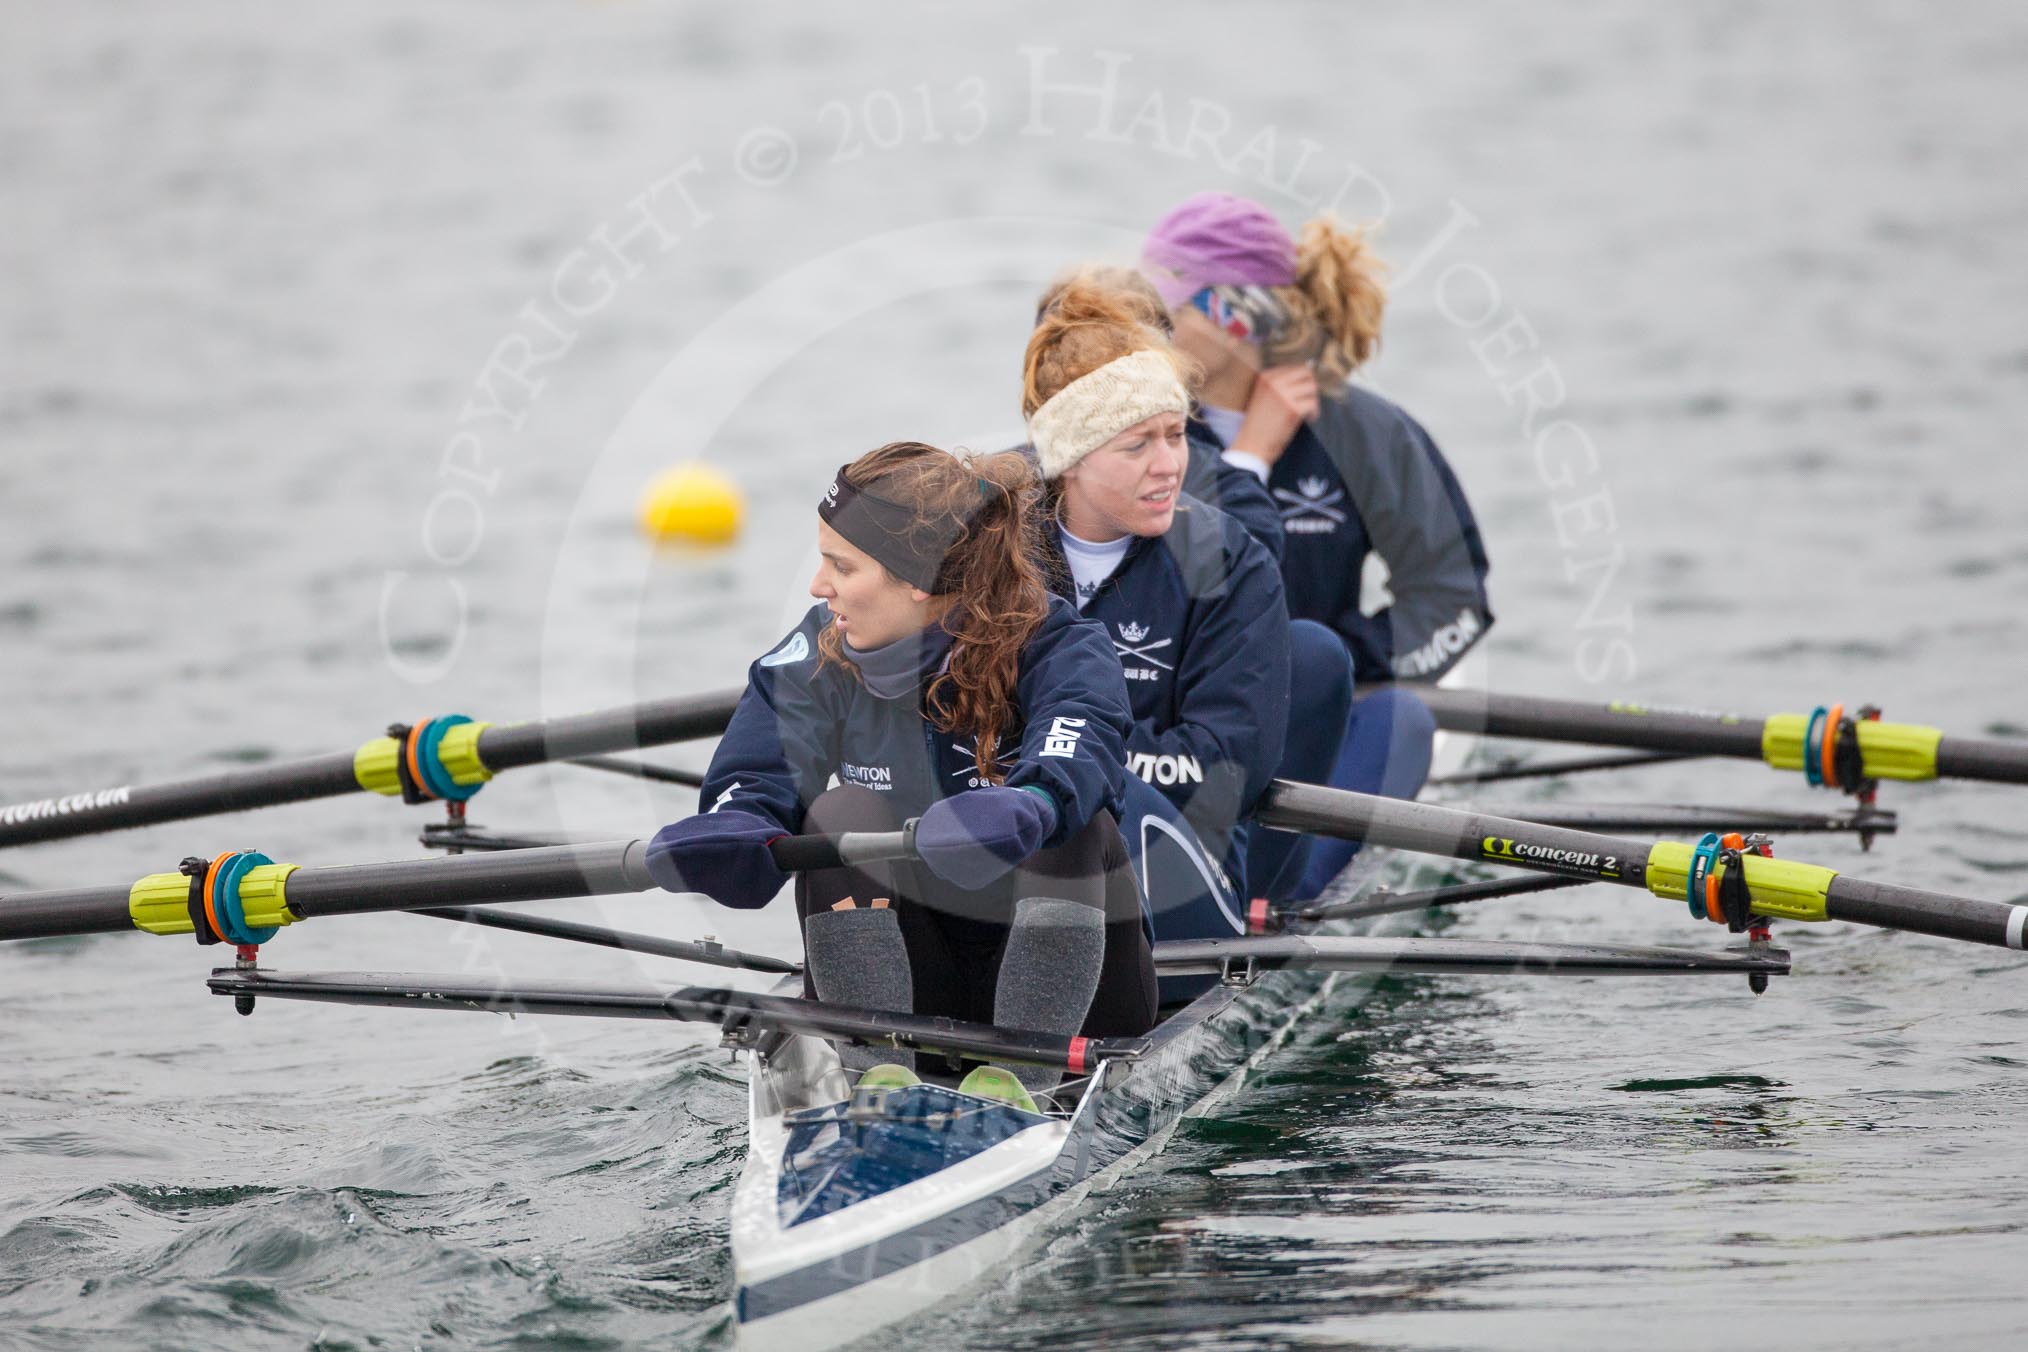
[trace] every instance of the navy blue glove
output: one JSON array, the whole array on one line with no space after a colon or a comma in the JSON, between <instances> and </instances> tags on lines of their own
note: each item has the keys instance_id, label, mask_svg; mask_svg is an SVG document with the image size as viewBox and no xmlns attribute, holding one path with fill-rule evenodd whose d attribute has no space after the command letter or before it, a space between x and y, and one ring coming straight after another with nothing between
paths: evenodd
<instances>
[{"instance_id":1,"label":"navy blue glove","mask_svg":"<svg viewBox=\"0 0 2028 1352\"><path fill-rule=\"evenodd\" d=\"M730 809L696 815L663 827L650 842L646 854L646 869L659 886L673 892L702 892L725 906L747 909L761 908L775 897L788 877L775 863L767 844L787 834L778 824L751 813Z\"/></svg>"},{"instance_id":2,"label":"navy blue glove","mask_svg":"<svg viewBox=\"0 0 2028 1352\"><path fill-rule=\"evenodd\" d=\"M969 891L983 888L1032 855L1058 823L1054 801L1043 793L1002 786L989 786L963 792L934 802L919 818L914 838L916 850L924 865L941 878Z\"/></svg>"}]
</instances>

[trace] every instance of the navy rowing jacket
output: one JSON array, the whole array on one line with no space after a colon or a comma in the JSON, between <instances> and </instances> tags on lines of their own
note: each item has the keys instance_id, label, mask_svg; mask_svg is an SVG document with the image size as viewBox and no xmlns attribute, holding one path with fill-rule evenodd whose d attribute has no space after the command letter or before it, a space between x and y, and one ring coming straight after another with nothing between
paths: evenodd
<instances>
[{"instance_id":1,"label":"navy rowing jacket","mask_svg":"<svg viewBox=\"0 0 2028 1352\"><path fill-rule=\"evenodd\" d=\"M1284 533L1279 513L1268 489L1252 471L1223 462L1217 439L1203 435L1202 423L1191 422L1188 437L1189 457L1184 479L1184 491L1204 502L1215 504L1221 512L1238 521L1278 565L1284 555Z\"/></svg>"},{"instance_id":2,"label":"navy rowing jacket","mask_svg":"<svg viewBox=\"0 0 2028 1352\"><path fill-rule=\"evenodd\" d=\"M1290 672L1289 625L1282 584L1273 559L1237 520L1184 493L1167 534L1133 540L1120 564L1086 604L1083 615L1102 622L1117 654L1132 704L1133 725L1126 742L1128 770L1169 797L1207 840L1219 840L1250 813L1279 766L1287 729ZM1045 541L1053 585L1067 598L1074 587L1054 528Z\"/></svg>"},{"instance_id":3,"label":"navy rowing jacket","mask_svg":"<svg viewBox=\"0 0 2028 1352\"><path fill-rule=\"evenodd\" d=\"M1351 651L1356 681L1435 680L1457 662L1494 622L1484 585L1489 565L1478 527L1455 475L1428 433L1404 411L1370 390L1352 384L1322 400L1318 416L1299 430L1267 479L1285 536L1281 564L1290 616L1322 622L1341 634ZM1369 617L1361 611L1361 578L1366 555L1377 552L1389 568L1392 603ZM1216 435L1203 423L1193 423L1193 434L1217 444Z\"/></svg>"},{"instance_id":4,"label":"navy rowing jacket","mask_svg":"<svg viewBox=\"0 0 2028 1352\"><path fill-rule=\"evenodd\" d=\"M819 669L818 636L831 619L828 607L820 602L776 648L751 665L745 692L714 754L699 797L703 810L734 808L773 820L789 833L800 832L808 806L835 780L889 795L899 815L913 818L940 798L981 785L970 738L939 732L924 714L921 698L881 699L866 689L855 672L834 664ZM1058 808L1056 829L1043 845L1058 845L1082 829L1101 808L1118 809L1130 708L1120 667L1100 627L1081 618L1070 604L1052 595L1046 618L1022 651L1016 693L1020 712L1002 733L1004 784L1047 788Z\"/></svg>"}]
</instances>

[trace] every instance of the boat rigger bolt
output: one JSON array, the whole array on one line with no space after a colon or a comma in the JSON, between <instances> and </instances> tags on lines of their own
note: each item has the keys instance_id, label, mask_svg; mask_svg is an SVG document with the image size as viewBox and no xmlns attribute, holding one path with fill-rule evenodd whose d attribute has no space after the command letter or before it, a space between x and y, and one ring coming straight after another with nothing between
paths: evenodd
<instances>
[{"instance_id":1,"label":"boat rigger bolt","mask_svg":"<svg viewBox=\"0 0 2028 1352\"><path fill-rule=\"evenodd\" d=\"M235 970L242 972L251 972L257 969L258 945L238 945L236 949ZM241 993L234 996L234 1005L236 1012L242 1016L250 1016L254 1011L256 997L251 994Z\"/></svg>"}]
</instances>

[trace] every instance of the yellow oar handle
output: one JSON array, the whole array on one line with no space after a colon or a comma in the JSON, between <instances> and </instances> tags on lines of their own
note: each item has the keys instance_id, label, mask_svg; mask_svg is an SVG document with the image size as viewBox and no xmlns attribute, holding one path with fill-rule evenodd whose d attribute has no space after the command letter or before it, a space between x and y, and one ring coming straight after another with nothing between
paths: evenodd
<instances>
[{"instance_id":1,"label":"yellow oar handle","mask_svg":"<svg viewBox=\"0 0 2028 1352\"><path fill-rule=\"evenodd\" d=\"M1925 781L1937 778L1937 752L1944 733L1938 728L1860 719L1855 725L1864 778L1906 781ZM1767 764L1776 769L1800 771L1804 768L1805 745L1810 715L1778 714L1766 718L1762 734L1762 755Z\"/></svg>"},{"instance_id":2,"label":"yellow oar handle","mask_svg":"<svg viewBox=\"0 0 2028 1352\"><path fill-rule=\"evenodd\" d=\"M1818 865L1748 854L1741 861L1754 912L1772 917L1804 921L1827 921L1828 889L1838 872ZM1694 847L1678 842L1660 842L1651 849L1647 860L1645 878L1648 889L1659 898L1686 901ZM1722 878L1724 866L1720 864L1714 875Z\"/></svg>"}]
</instances>

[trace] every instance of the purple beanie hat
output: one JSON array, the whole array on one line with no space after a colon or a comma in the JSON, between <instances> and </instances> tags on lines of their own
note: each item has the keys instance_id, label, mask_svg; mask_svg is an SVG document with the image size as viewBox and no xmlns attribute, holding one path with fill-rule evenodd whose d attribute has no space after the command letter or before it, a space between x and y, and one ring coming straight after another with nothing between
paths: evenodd
<instances>
[{"instance_id":1,"label":"purple beanie hat","mask_svg":"<svg viewBox=\"0 0 2028 1352\"><path fill-rule=\"evenodd\" d=\"M1283 286L1295 283L1297 252L1293 239L1271 212L1255 202L1226 193L1206 192L1188 198L1165 215L1150 232L1143 247L1142 269L1168 306L1179 307L1206 286L1225 284Z\"/></svg>"}]
</instances>

